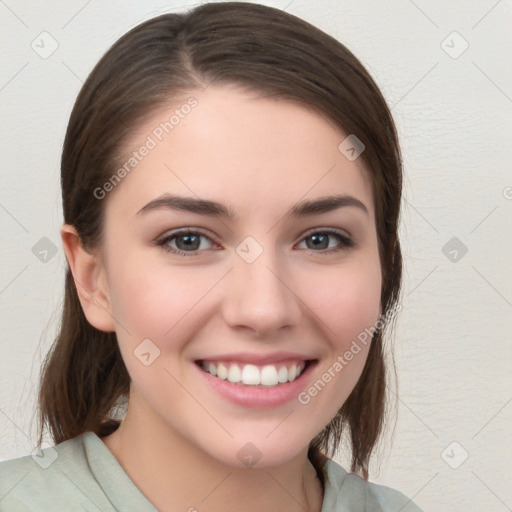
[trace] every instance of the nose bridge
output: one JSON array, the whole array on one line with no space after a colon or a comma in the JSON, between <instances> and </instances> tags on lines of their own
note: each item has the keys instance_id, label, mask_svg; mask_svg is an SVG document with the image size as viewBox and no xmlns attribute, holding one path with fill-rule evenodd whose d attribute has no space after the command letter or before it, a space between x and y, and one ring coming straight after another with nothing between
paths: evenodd
<instances>
[{"instance_id":1,"label":"nose bridge","mask_svg":"<svg viewBox=\"0 0 512 512\"><path fill-rule=\"evenodd\" d=\"M262 334L287 326L291 326L297 324L300 318L301 310L297 298L292 291L285 263L274 247L268 240L266 244L261 244L252 237L247 237L236 249L234 256L234 265L230 277L230 282L225 299L224 308L225 319L232 326L245 326Z\"/></svg>"}]
</instances>

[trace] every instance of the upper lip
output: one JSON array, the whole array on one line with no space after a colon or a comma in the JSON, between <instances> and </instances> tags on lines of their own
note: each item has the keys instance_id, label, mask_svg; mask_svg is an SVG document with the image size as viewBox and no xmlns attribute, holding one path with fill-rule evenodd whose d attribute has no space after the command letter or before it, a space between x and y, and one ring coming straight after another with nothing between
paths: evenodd
<instances>
[{"instance_id":1,"label":"upper lip","mask_svg":"<svg viewBox=\"0 0 512 512\"><path fill-rule=\"evenodd\" d=\"M285 361L293 360L306 361L316 359L312 357L294 352L287 352L281 351L270 354L256 354L252 352L226 353L228 354L207 356L197 360L197 361L220 362L238 362L248 364L262 365L267 364L273 364Z\"/></svg>"}]
</instances>

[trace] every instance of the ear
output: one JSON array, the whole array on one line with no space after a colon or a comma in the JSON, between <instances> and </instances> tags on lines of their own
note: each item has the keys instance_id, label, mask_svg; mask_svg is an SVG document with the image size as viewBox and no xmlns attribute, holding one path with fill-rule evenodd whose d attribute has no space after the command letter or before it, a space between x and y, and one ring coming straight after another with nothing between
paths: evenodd
<instances>
[{"instance_id":1,"label":"ear","mask_svg":"<svg viewBox=\"0 0 512 512\"><path fill-rule=\"evenodd\" d=\"M105 268L99 254L90 253L82 247L76 228L65 223L61 229L61 236L65 253L74 281L82 308L89 323L94 327L102 331L109 332L115 332L115 323L112 315L109 292Z\"/></svg>"}]
</instances>

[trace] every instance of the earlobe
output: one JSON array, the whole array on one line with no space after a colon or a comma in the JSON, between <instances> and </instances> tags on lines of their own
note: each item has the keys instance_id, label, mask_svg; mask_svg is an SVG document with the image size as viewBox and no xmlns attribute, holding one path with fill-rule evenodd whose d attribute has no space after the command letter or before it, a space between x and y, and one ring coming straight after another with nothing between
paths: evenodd
<instances>
[{"instance_id":1,"label":"earlobe","mask_svg":"<svg viewBox=\"0 0 512 512\"><path fill-rule=\"evenodd\" d=\"M90 253L81 245L79 237L75 228L68 224L64 224L61 229L61 236L66 257L70 268L81 305L88 322L97 329L107 332L115 332L115 323L111 312L110 299L104 265L99 254Z\"/></svg>"}]
</instances>

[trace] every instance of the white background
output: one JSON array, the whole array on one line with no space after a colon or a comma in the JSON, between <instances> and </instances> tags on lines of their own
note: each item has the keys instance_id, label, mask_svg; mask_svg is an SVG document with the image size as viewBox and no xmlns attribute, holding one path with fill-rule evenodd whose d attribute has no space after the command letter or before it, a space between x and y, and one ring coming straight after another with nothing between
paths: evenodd
<instances>
[{"instance_id":1,"label":"white background","mask_svg":"<svg viewBox=\"0 0 512 512\"><path fill-rule=\"evenodd\" d=\"M512 278L512 172L512 4L510 0L449 1L401 0L382 2L368 0L324 1L287 0L262 2L302 17L346 44L371 72L388 101L399 128L405 163L405 184L401 232L405 263L402 305L395 342L399 384L398 419L393 440L390 433L380 447L380 473L375 463L369 479L400 489L427 512L471 512L512 510L511 464L512 376ZM83 0L43 2L8 0L0 3L0 145L2 185L0 189L1 258L0 297L2 328L0 367L0 460L29 454L35 445L35 400L40 363L55 335L60 313L65 262L58 232L62 220L59 184L60 153L70 111L83 81L109 46L128 29L157 14L181 10L196 3L149 0L134 2ZM45 60L30 47L45 30L59 43L56 51ZM45 236L56 245L58 253L44 264L31 250ZM455 236L468 251L454 263L442 251L443 246ZM348 467L343 455L337 461Z\"/></svg>"}]
</instances>

